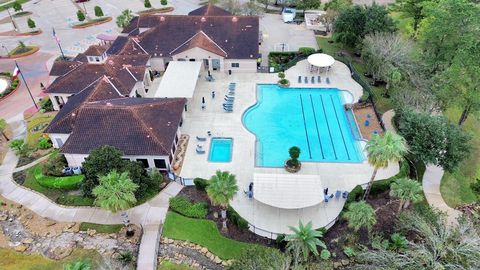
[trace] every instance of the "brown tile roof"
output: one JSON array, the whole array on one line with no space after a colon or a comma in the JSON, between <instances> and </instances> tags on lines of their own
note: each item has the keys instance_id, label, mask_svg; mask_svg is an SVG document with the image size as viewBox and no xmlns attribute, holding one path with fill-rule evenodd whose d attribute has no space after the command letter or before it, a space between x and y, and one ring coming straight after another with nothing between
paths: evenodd
<instances>
[{"instance_id":1,"label":"brown tile roof","mask_svg":"<svg viewBox=\"0 0 480 270\"><path fill-rule=\"evenodd\" d=\"M108 45L92 45L83 53L87 56L101 56L106 52L109 47Z\"/></svg>"},{"instance_id":2,"label":"brown tile roof","mask_svg":"<svg viewBox=\"0 0 480 270\"><path fill-rule=\"evenodd\" d=\"M122 98L110 100L87 103L79 109L71 135L60 151L66 153L87 154L93 149L105 145L110 145L118 148L126 155L168 155L173 145L186 101L185 99Z\"/></svg>"},{"instance_id":3,"label":"brown tile roof","mask_svg":"<svg viewBox=\"0 0 480 270\"><path fill-rule=\"evenodd\" d=\"M84 89L69 98L68 101L57 114L44 132L49 133L68 134L72 131L78 111L84 103L111 99L124 97L119 93L110 80L105 76L98 79Z\"/></svg>"},{"instance_id":4,"label":"brown tile roof","mask_svg":"<svg viewBox=\"0 0 480 270\"><path fill-rule=\"evenodd\" d=\"M79 92L101 77L107 76L124 96L129 95L135 84L144 75L140 76L138 73L145 72L147 62L149 61L150 57L149 55L113 55L108 57L105 63L101 64L94 64L84 63L79 65L62 76L58 77L47 89L47 93L56 93L75 94ZM132 70L135 72L132 75Z\"/></svg>"},{"instance_id":5,"label":"brown tile roof","mask_svg":"<svg viewBox=\"0 0 480 270\"><path fill-rule=\"evenodd\" d=\"M227 11L212 4L209 4L194 10L187 14L190 16L230 16L233 14Z\"/></svg>"},{"instance_id":6,"label":"brown tile roof","mask_svg":"<svg viewBox=\"0 0 480 270\"><path fill-rule=\"evenodd\" d=\"M212 40L201 31L197 33L193 36L193 37L183 44L177 48L173 50L170 54L174 55L193 48L198 47L203 49L221 56L226 57L227 55L225 51L221 48Z\"/></svg>"},{"instance_id":7,"label":"brown tile roof","mask_svg":"<svg viewBox=\"0 0 480 270\"><path fill-rule=\"evenodd\" d=\"M51 76L60 76L64 75L69 72L73 70L84 63L77 61L56 61L54 62L49 74Z\"/></svg>"},{"instance_id":8,"label":"brown tile roof","mask_svg":"<svg viewBox=\"0 0 480 270\"><path fill-rule=\"evenodd\" d=\"M178 47L187 42L198 33L202 32L219 47L226 52L226 58L235 59L256 59L259 51L258 45L259 31L259 18L256 16L196 16L174 15L146 15L135 18L124 30L124 33L129 33L139 28L150 28L150 29L138 35L139 43L150 55L167 56Z\"/></svg>"}]
</instances>

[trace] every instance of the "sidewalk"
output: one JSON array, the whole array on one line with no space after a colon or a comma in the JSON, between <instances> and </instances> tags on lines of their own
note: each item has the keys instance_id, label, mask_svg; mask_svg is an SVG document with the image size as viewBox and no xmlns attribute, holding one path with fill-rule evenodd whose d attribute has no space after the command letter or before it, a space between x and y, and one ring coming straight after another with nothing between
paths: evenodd
<instances>
[{"instance_id":1,"label":"sidewalk","mask_svg":"<svg viewBox=\"0 0 480 270\"><path fill-rule=\"evenodd\" d=\"M12 174L15 170L18 159L11 149L9 150L0 168L0 194L7 199L23 205L31 210L40 216L61 222L87 222L103 224L122 224L121 212L114 214L108 211L93 207L69 207L61 206L53 202L42 194L23 187L14 182ZM138 269L145 270L155 270L156 266L160 232L160 227L164 220L169 206L169 198L176 196L183 187L175 182L171 182L168 186L161 191L157 196L143 204L137 206L128 210L127 212L132 223L141 225L144 229L143 235L138 256ZM21 134L14 134L15 138L23 135ZM33 166L33 163L23 167ZM19 127L18 131L23 130Z\"/></svg>"}]
</instances>

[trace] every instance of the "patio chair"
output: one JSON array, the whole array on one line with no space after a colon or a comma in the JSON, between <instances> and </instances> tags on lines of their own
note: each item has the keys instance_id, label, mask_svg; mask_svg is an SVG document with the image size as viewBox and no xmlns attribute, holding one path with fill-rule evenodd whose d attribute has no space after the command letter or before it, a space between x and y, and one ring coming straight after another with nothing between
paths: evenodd
<instances>
[{"instance_id":1,"label":"patio chair","mask_svg":"<svg viewBox=\"0 0 480 270\"><path fill-rule=\"evenodd\" d=\"M339 190L337 190L335 194L335 198L338 199L339 199L341 195L341 191Z\"/></svg>"},{"instance_id":2,"label":"patio chair","mask_svg":"<svg viewBox=\"0 0 480 270\"><path fill-rule=\"evenodd\" d=\"M224 108L224 111L227 112L233 112L233 109L229 108Z\"/></svg>"},{"instance_id":3,"label":"patio chair","mask_svg":"<svg viewBox=\"0 0 480 270\"><path fill-rule=\"evenodd\" d=\"M203 146L199 144L197 144L197 149L203 149Z\"/></svg>"},{"instance_id":4,"label":"patio chair","mask_svg":"<svg viewBox=\"0 0 480 270\"><path fill-rule=\"evenodd\" d=\"M197 154L205 154L205 150L199 149L197 148L196 150Z\"/></svg>"},{"instance_id":5,"label":"patio chair","mask_svg":"<svg viewBox=\"0 0 480 270\"><path fill-rule=\"evenodd\" d=\"M317 76L317 82L320 83L321 83L321 76Z\"/></svg>"},{"instance_id":6,"label":"patio chair","mask_svg":"<svg viewBox=\"0 0 480 270\"><path fill-rule=\"evenodd\" d=\"M196 139L199 141L206 141L207 139L208 138L196 136Z\"/></svg>"},{"instance_id":7,"label":"patio chair","mask_svg":"<svg viewBox=\"0 0 480 270\"><path fill-rule=\"evenodd\" d=\"M330 81L328 76L326 79L326 83L329 84L330 84Z\"/></svg>"},{"instance_id":8,"label":"patio chair","mask_svg":"<svg viewBox=\"0 0 480 270\"><path fill-rule=\"evenodd\" d=\"M300 76L298 76L298 83L302 83L302 77Z\"/></svg>"},{"instance_id":9,"label":"patio chair","mask_svg":"<svg viewBox=\"0 0 480 270\"><path fill-rule=\"evenodd\" d=\"M342 198L345 199L347 199L349 192L345 191L342 193Z\"/></svg>"},{"instance_id":10,"label":"patio chair","mask_svg":"<svg viewBox=\"0 0 480 270\"><path fill-rule=\"evenodd\" d=\"M308 78L306 75L304 78L304 83L307 84L308 84Z\"/></svg>"},{"instance_id":11,"label":"patio chair","mask_svg":"<svg viewBox=\"0 0 480 270\"><path fill-rule=\"evenodd\" d=\"M222 106L224 107L222 108L226 108L233 109L233 104L225 104L225 102Z\"/></svg>"},{"instance_id":12,"label":"patio chair","mask_svg":"<svg viewBox=\"0 0 480 270\"><path fill-rule=\"evenodd\" d=\"M315 78L313 75L311 78L311 83L314 84L315 82Z\"/></svg>"},{"instance_id":13,"label":"patio chair","mask_svg":"<svg viewBox=\"0 0 480 270\"><path fill-rule=\"evenodd\" d=\"M365 127L368 127L370 123L369 120L365 120L365 124L364 122Z\"/></svg>"}]
</instances>

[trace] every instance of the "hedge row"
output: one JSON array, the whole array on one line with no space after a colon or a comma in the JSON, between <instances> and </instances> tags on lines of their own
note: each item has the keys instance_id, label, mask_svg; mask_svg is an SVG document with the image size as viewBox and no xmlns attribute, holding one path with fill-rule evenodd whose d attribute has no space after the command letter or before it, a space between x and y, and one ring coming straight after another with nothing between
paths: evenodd
<instances>
[{"instance_id":1,"label":"hedge row","mask_svg":"<svg viewBox=\"0 0 480 270\"><path fill-rule=\"evenodd\" d=\"M194 218L202 218L202 219L206 217L208 211L208 207L207 203L193 203L183 197L172 197L169 201L171 210L180 214L187 217Z\"/></svg>"},{"instance_id":2,"label":"hedge row","mask_svg":"<svg viewBox=\"0 0 480 270\"><path fill-rule=\"evenodd\" d=\"M34 169L34 176L37 182L42 186L47 188L51 188L69 190L77 189L79 184L83 181L85 175L78 175L59 177L47 176L43 174L42 170L42 166L36 166Z\"/></svg>"},{"instance_id":3,"label":"hedge row","mask_svg":"<svg viewBox=\"0 0 480 270\"><path fill-rule=\"evenodd\" d=\"M249 227L249 226L248 222L244 219L230 206L229 206L227 210L227 218L228 218L230 222L236 225L241 229L248 229Z\"/></svg>"}]
</instances>

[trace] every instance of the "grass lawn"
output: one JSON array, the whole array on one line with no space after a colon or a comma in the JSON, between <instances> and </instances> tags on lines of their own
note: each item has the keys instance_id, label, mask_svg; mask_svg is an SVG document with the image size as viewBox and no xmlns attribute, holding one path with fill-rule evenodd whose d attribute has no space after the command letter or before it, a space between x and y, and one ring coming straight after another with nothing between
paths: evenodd
<instances>
[{"instance_id":1,"label":"grass lawn","mask_svg":"<svg viewBox=\"0 0 480 270\"><path fill-rule=\"evenodd\" d=\"M194 269L185 264L176 264L170 261L166 260L164 260L158 265L157 270L192 270Z\"/></svg>"},{"instance_id":2,"label":"grass lawn","mask_svg":"<svg viewBox=\"0 0 480 270\"><path fill-rule=\"evenodd\" d=\"M221 235L214 222L209 220L188 218L172 212L168 212L163 228L163 236L173 239L189 241L200 245L209 249L213 253L222 259L233 259L238 257L245 248L252 245L252 244L245 243L229 239Z\"/></svg>"},{"instance_id":3,"label":"grass lawn","mask_svg":"<svg viewBox=\"0 0 480 270\"><path fill-rule=\"evenodd\" d=\"M414 32L413 27L413 18L404 18L400 12L390 12L389 15L391 16L394 21L398 29L402 36L407 37L411 37Z\"/></svg>"},{"instance_id":4,"label":"grass lawn","mask_svg":"<svg viewBox=\"0 0 480 270\"><path fill-rule=\"evenodd\" d=\"M445 173L441 183L441 194L445 201L449 206L454 207L464 203L470 203L479 200L470 188L470 184L475 181L475 179L480 178L480 112L475 115L469 115L466 121L463 125L463 129L473 135L471 143L472 151L469 158L467 158L462 162L457 170L452 173ZM461 109L449 109L445 114L453 123L457 123L461 113Z\"/></svg>"},{"instance_id":5,"label":"grass lawn","mask_svg":"<svg viewBox=\"0 0 480 270\"><path fill-rule=\"evenodd\" d=\"M0 269L5 270L63 270L65 264L75 261L79 259L83 259L91 262L93 265L92 269L96 269L96 267L101 259L99 254L97 252L90 250L77 249L69 256L63 259L58 261L52 260L43 256L39 255L27 255L18 253L12 249L5 249L1 248L0 251Z\"/></svg>"},{"instance_id":6,"label":"grass lawn","mask_svg":"<svg viewBox=\"0 0 480 270\"><path fill-rule=\"evenodd\" d=\"M80 231L87 231L88 229L95 230L99 233L117 233L122 229L123 225L121 224L117 224L107 225L91 223L85 222L81 222L79 227Z\"/></svg>"},{"instance_id":7,"label":"grass lawn","mask_svg":"<svg viewBox=\"0 0 480 270\"><path fill-rule=\"evenodd\" d=\"M0 5L0 11L3 11L7 9L12 8L13 4L13 2L12 2L8 4L4 4ZM20 2L18 3L23 4L28 2L31 0L16 0L16 2Z\"/></svg>"},{"instance_id":8,"label":"grass lawn","mask_svg":"<svg viewBox=\"0 0 480 270\"><path fill-rule=\"evenodd\" d=\"M53 119L55 115L55 113L38 113L31 117L32 118L27 119L27 131L28 129L26 140L27 144L31 147L32 147L36 148L39 139L42 135L43 132L47 126ZM35 131L31 129L36 127L36 128L40 128L39 129Z\"/></svg>"}]
</instances>

